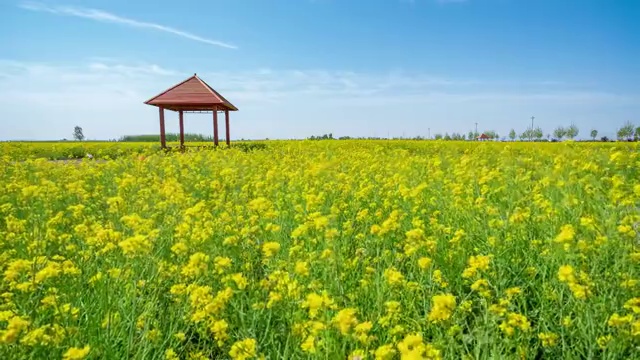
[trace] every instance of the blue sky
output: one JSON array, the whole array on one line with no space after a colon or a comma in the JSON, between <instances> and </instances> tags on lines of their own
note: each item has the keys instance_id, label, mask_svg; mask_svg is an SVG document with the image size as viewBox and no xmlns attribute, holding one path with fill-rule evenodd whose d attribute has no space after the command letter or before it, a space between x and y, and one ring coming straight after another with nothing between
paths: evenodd
<instances>
[{"instance_id":1,"label":"blue sky","mask_svg":"<svg viewBox=\"0 0 640 360\"><path fill-rule=\"evenodd\" d=\"M583 137L593 128L610 137L626 120L640 124L640 0L212 0L186 1L60 0L25 1L1 0L0 11L0 140L70 138L74 125L81 125L89 139L110 139L126 134L158 133L157 110L142 102L196 72L241 110L231 116L231 138L301 138L330 132L337 136L412 136L451 132L469 132L477 121L479 130L494 130L505 136L511 128L523 132L533 116L547 134L559 125L577 124ZM210 115L188 115L185 122L187 132L212 133ZM177 114L168 113L167 131L177 131Z\"/></svg>"}]
</instances>

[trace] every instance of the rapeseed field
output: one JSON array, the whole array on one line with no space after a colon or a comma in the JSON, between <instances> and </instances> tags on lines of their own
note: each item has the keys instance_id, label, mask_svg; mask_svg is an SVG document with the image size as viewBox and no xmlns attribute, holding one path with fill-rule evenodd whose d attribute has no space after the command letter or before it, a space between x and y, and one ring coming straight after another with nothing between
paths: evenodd
<instances>
[{"instance_id":1,"label":"rapeseed field","mask_svg":"<svg viewBox=\"0 0 640 360\"><path fill-rule=\"evenodd\" d=\"M638 358L640 341L640 148L636 144L531 143L474 143L427 141L269 141L266 148L253 151L230 149L163 153L147 145L129 145L118 153L117 144L102 145L82 144L81 152L114 151L107 160L52 161L30 154L28 145L0 144L0 278L0 358L5 359L365 359L483 359Z\"/></svg>"}]
</instances>

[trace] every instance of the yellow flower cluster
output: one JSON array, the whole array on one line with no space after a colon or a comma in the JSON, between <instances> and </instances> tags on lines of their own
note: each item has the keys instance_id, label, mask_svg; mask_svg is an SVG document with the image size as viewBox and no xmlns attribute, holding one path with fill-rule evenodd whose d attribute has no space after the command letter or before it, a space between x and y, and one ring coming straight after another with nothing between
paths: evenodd
<instances>
[{"instance_id":1,"label":"yellow flower cluster","mask_svg":"<svg viewBox=\"0 0 640 360\"><path fill-rule=\"evenodd\" d=\"M625 315L620 315L617 313L612 314L607 321L608 326L616 329L622 337L640 338L640 297L636 297L625 302L623 307L627 314Z\"/></svg>"},{"instance_id":2,"label":"yellow flower cluster","mask_svg":"<svg viewBox=\"0 0 640 360\"><path fill-rule=\"evenodd\" d=\"M573 267L569 265L564 265L559 268L558 273L558 278L561 282L566 283L569 287L574 296L578 299L584 299L592 293L589 287L590 281L588 275L581 271L579 277L576 277L575 271Z\"/></svg>"},{"instance_id":3,"label":"yellow flower cluster","mask_svg":"<svg viewBox=\"0 0 640 360\"><path fill-rule=\"evenodd\" d=\"M416 360L420 359L427 360L436 360L441 359L441 355L440 351L430 344L424 344L422 336L419 334L408 334L403 340L398 343L397 347L402 360Z\"/></svg>"},{"instance_id":4,"label":"yellow flower cluster","mask_svg":"<svg viewBox=\"0 0 640 360\"><path fill-rule=\"evenodd\" d=\"M481 255L477 256L471 256L468 261L468 266L462 274L462 278L469 278L473 277L480 271L485 271L489 269L490 260L490 256L484 256Z\"/></svg>"},{"instance_id":5,"label":"yellow flower cluster","mask_svg":"<svg viewBox=\"0 0 640 360\"><path fill-rule=\"evenodd\" d=\"M433 322L448 320L451 316L456 306L456 301L455 297L451 294L445 294L441 295L437 295L433 296L432 301L432 307L428 315L428 319Z\"/></svg>"}]
</instances>

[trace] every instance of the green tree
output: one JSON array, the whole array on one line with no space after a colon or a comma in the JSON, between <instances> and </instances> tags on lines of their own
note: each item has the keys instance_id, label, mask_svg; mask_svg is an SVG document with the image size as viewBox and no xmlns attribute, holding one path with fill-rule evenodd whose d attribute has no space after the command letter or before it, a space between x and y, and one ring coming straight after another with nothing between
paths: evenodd
<instances>
[{"instance_id":1,"label":"green tree","mask_svg":"<svg viewBox=\"0 0 640 360\"><path fill-rule=\"evenodd\" d=\"M439 134L435 134L435 140L441 140L443 137L443 135L438 133Z\"/></svg>"},{"instance_id":2,"label":"green tree","mask_svg":"<svg viewBox=\"0 0 640 360\"><path fill-rule=\"evenodd\" d=\"M80 141L84 140L85 137L83 133L83 129L79 126L75 126L73 134L74 139Z\"/></svg>"},{"instance_id":3,"label":"green tree","mask_svg":"<svg viewBox=\"0 0 640 360\"><path fill-rule=\"evenodd\" d=\"M633 136L634 130L633 124L629 123L631 122L626 122L624 126L620 128L617 132L617 136L619 140L624 139L629 139Z\"/></svg>"},{"instance_id":4,"label":"green tree","mask_svg":"<svg viewBox=\"0 0 640 360\"><path fill-rule=\"evenodd\" d=\"M523 140L528 138L529 136L529 131L528 129L526 130L522 133L519 136L520 141L524 141Z\"/></svg>"},{"instance_id":5,"label":"green tree","mask_svg":"<svg viewBox=\"0 0 640 360\"><path fill-rule=\"evenodd\" d=\"M559 126L561 127L556 128L553 133L554 137L559 140L563 140L561 139L567 134L567 130L563 127Z\"/></svg>"},{"instance_id":6,"label":"green tree","mask_svg":"<svg viewBox=\"0 0 640 360\"><path fill-rule=\"evenodd\" d=\"M590 133L591 136L594 141L595 141L596 138L598 134L598 131L594 129L592 129Z\"/></svg>"},{"instance_id":7,"label":"green tree","mask_svg":"<svg viewBox=\"0 0 640 360\"><path fill-rule=\"evenodd\" d=\"M533 134L532 134L535 139L540 140L542 139L544 135L543 130L539 127L537 127L537 128L533 130Z\"/></svg>"},{"instance_id":8,"label":"green tree","mask_svg":"<svg viewBox=\"0 0 640 360\"><path fill-rule=\"evenodd\" d=\"M522 140L527 139L532 140L533 136L533 130L530 128L528 128L521 134L520 139Z\"/></svg>"},{"instance_id":9,"label":"green tree","mask_svg":"<svg viewBox=\"0 0 640 360\"><path fill-rule=\"evenodd\" d=\"M513 142L516 139L517 135L515 130L513 129L511 129L508 136L509 136L509 137Z\"/></svg>"},{"instance_id":10,"label":"green tree","mask_svg":"<svg viewBox=\"0 0 640 360\"><path fill-rule=\"evenodd\" d=\"M566 129L566 135L569 139L573 139L578 136L579 131L578 127L575 125L573 124Z\"/></svg>"}]
</instances>

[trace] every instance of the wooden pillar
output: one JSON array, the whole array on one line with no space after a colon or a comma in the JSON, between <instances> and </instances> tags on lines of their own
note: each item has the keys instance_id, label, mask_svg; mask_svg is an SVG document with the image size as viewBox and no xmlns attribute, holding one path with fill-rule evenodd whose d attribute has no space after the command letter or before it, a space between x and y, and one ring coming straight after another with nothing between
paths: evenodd
<instances>
[{"instance_id":1,"label":"wooden pillar","mask_svg":"<svg viewBox=\"0 0 640 360\"><path fill-rule=\"evenodd\" d=\"M214 108L213 112L213 116L214 134L214 144L217 148L219 140L218 139L218 129L217 112L217 108Z\"/></svg>"},{"instance_id":2,"label":"wooden pillar","mask_svg":"<svg viewBox=\"0 0 640 360\"><path fill-rule=\"evenodd\" d=\"M184 129L183 114L183 110L179 110L179 118L180 136L180 147L184 147Z\"/></svg>"},{"instance_id":3,"label":"wooden pillar","mask_svg":"<svg viewBox=\"0 0 640 360\"><path fill-rule=\"evenodd\" d=\"M161 146L163 149L166 148L165 129L164 109L163 107L159 107L160 128L160 136Z\"/></svg>"},{"instance_id":4,"label":"wooden pillar","mask_svg":"<svg viewBox=\"0 0 640 360\"><path fill-rule=\"evenodd\" d=\"M230 135L229 114L229 110L225 110L225 122L226 138L226 142L227 146L230 146Z\"/></svg>"}]
</instances>

